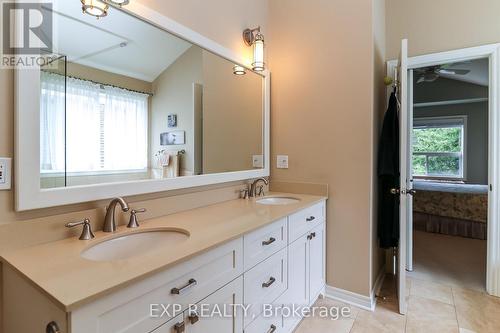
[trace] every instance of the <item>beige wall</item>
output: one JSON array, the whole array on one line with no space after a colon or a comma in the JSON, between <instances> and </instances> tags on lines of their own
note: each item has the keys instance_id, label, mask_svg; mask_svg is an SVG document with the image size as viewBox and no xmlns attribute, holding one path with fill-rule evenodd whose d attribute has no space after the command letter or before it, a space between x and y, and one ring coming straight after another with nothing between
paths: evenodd
<instances>
[{"instance_id":1,"label":"beige wall","mask_svg":"<svg viewBox=\"0 0 500 333\"><path fill-rule=\"evenodd\" d=\"M151 150L150 155L152 159L151 167L155 168L154 157L157 151L164 149L176 151L184 149L187 153L181 157L181 170L186 171L191 174L194 172L194 138L193 115L194 111L193 88L193 83L203 83L203 78L202 49L196 46L192 46L161 74L153 83L153 96L151 99L151 114L150 121L151 135L150 139L151 145ZM186 144L165 147L160 145L160 134L170 130L181 130L185 131ZM168 128L168 114L177 114L178 128Z\"/></svg>"},{"instance_id":2,"label":"beige wall","mask_svg":"<svg viewBox=\"0 0 500 333\"><path fill-rule=\"evenodd\" d=\"M386 20L387 24L387 59L396 59L399 53L401 39L409 38L409 52L410 56L418 55L500 42L500 22L499 18L500 8L500 0L476 0L472 1L462 0L387 0Z\"/></svg>"},{"instance_id":3,"label":"beige wall","mask_svg":"<svg viewBox=\"0 0 500 333\"><path fill-rule=\"evenodd\" d=\"M372 21L373 9L371 0L352 1L348 0L309 0L270 0L270 32L269 45L272 74L272 180L290 180L328 184L330 197L328 204L327 239L327 284L368 296L371 289L371 263L372 193L374 105L374 41ZM288 154L290 168L286 170L275 169L275 154Z\"/></svg>"}]
</instances>

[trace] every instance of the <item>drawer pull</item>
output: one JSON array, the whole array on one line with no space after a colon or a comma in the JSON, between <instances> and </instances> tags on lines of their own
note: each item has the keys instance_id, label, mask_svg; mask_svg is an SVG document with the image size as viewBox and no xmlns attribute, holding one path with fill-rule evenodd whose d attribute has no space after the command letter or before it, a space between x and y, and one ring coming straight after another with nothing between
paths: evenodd
<instances>
[{"instance_id":1,"label":"drawer pull","mask_svg":"<svg viewBox=\"0 0 500 333\"><path fill-rule=\"evenodd\" d=\"M274 333L276 331L277 327L275 325L271 325L271 326L268 332L266 333Z\"/></svg>"},{"instance_id":2,"label":"drawer pull","mask_svg":"<svg viewBox=\"0 0 500 333\"><path fill-rule=\"evenodd\" d=\"M199 317L198 314L194 313L190 315L189 314L188 318L190 322L193 326L195 324L199 321Z\"/></svg>"},{"instance_id":3,"label":"drawer pull","mask_svg":"<svg viewBox=\"0 0 500 333\"><path fill-rule=\"evenodd\" d=\"M197 285L197 281L195 279L191 279L187 282L189 283L183 287L179 288L172 288L171 290L171 294L177 295L181 295L184 292L193 287Z\"/></svg>"},{"instance_id":4,"label":"drawer pull","mask_svg":"<svg viewBox=\"0 0 500 333\"><path fill-rule=\"evenodd\" d=\"M307 237L308 240L312 240L313 238L312 234L309 234Z\"/></svg>"},{"instance_id":5,"label":"drawer pull","mask_svg":"<svg viewBox=\"0 0 500 333\"><path fill-rule=\"evenodd\" d=\"M268 246L275 242L276 240L275 238L271 238L267 241L263 241L262 244L264 246Z\"/></svg>"},{"instance_id":6,"label":"drawer pull","mask_svg":"<svg viewBox=\"0 0 500 333\"><path fill-rule=\"evenodd\" d=\"M269 281L262 284L263 289L264 288L268 288L276 282L276 279L273 277L271 277Z\"/></svg>"},{"instance_id":7,"label":"drawer pull","mask_svg":"<svg viewBox=\"0 0 500 333\"><path fill-rule=\"evenodd\" d=\"M315 216L311 216L307 218L306 219L307 222L311 222L315 220Z\"/></svg>"},{"instance_id":8,"label":"drawer pull","mask_svg":"<svg viewBox=\"0 0 500 333\"><path fill-rule=\"evenodd\" d=\"M175 324L174 329L175 333L181 333L185 332L185 324L186 323L183 322Z\"/></svg>"},{"instance_id":9,"label":"drawer pull","mask_svg":"<svg viewBox=\"0 0 500 333\"><path fill-rule=\"evenodd\" d=\"M316 238L316 233L314 232L311 234L312 238Z\"/></svg>"}]
</instances>

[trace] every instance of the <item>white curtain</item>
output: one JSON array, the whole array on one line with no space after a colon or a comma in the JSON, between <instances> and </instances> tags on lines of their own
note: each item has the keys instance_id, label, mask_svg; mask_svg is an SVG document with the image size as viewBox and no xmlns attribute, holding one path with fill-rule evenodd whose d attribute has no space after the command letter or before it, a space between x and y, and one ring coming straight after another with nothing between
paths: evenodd
<instances>
[{"instance_id":1,"label":"white curtain","mask_svg":"<svg viewBox=\"0 0 500 333\"><path fill-rule=\"evenodd\" d=\"M64 76L54 74L47 72L41 72L40 136L40 167L42 172L47 171L64 172L65 166L65 144L64 140L65 132L65 80Z\"/></svg>"},{"instance_id":2,"label":"white curtain","mask_svg":"<svg viewBox=\"0 0 500 333\"><path fill-rule=\"evenodd\" d=\"M105 106L104 129L104 168L108 170L130 170L145 169L147 166L147 160L148 152L147 148L148 108L148 95L137 93L118 88L106 86L105 89L105 95L106 101Z\"/></svg>"},{"instance_id":3,"label":"white curtain","mask_svg":"<svg viewBox=\"0 0 500 333\"><path fill-rule=\"evenodd\" d=\"M74 172L97 171L101 169L100 136L101 131L100 128L101 111L100 98L100 85L91 82L67 77L66 110L66 129L67 133L66 138L67 172Z\"/></svg>"},{"instance_id":4,"label":"white curtain","mask_svg":"<svg viewBox=\"0 0 500 333\"><path fill-rule=\"evenodd\" d=\"M148 145L147 137L148 127L148 96L123 89L106 86L83 80L72 78L66 78L66 95L64 93L64 75L48 74L42 74L41 120L41 164L43 171L64 171L66 157L66 170L70 172L102 172L146 169ZM64 100L66 96L66 113L64 109ZM65 139L64 122L66 122L66 137ZM66 138L66 156L64 147Z\"/></svg>"}]
</instances>

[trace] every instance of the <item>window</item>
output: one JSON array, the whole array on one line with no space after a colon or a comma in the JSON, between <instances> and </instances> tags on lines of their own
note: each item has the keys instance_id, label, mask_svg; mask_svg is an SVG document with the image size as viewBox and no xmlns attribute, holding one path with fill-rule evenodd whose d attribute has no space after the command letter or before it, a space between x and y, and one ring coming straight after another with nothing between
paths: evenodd
<instances>
[{"instance_id":1,"label":"window","mask_svg":"<svg viewBox=\"0 0 500 333\"><path fill-rule=\"evenodd\" d=\"M42 72L41 81L41 173L62 172L66 171L75 173L84 172L110 173L114 172L143 170L147 168L148 134L148 95L73 78L69 78L56 74Z\"/></svg>"},{"instance_id":2,"label":"window","mask_svg":"<svg viewBox=\"0 0 500 333\"><path fill-rule=\"evenodd\" d=\"M413 175L417 178L444 179L464 180L466 160L465 151L467 116L450 117L420 118L414 119L413 136Z\"/></svg>"}]
</instances>

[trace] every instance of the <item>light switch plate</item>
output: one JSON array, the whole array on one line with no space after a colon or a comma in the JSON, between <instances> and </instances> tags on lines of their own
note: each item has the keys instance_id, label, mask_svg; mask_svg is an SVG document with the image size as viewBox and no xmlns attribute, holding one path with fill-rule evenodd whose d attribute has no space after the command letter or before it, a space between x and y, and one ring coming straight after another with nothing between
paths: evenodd
<instances>
[{"instance_id":1,"label":"light switch plate","mask_svg":"<svg viewBox=\"0 0 500 333\"><path fill-rule=\"evenodd\" d=\"M288 169L289 165L288 160L288 155L277 155L277 168L280 169Z\"/></svg>"},{"instance_id":2,"label":"light switch plate","mask_svg":"<svg viewBox=\"0 0 500 333\"><path fill-rule=\"evenodd\" d=\"M253 161L252 159L253 167L256 168L263 168L264 166L263 159L263 155L253 155Z\"/></svg>"},{"instance_id":3,"label":"light switch plate","mask_svg":"<svg viewBox=\"0 0 500 333\"><path fill-rule=\"evenodd\" d=\"M12 171L11 173L12 159L10 158L0 158L0 190L10 190L11 188L11 179Z\"/></svg>"}]
</instances>

